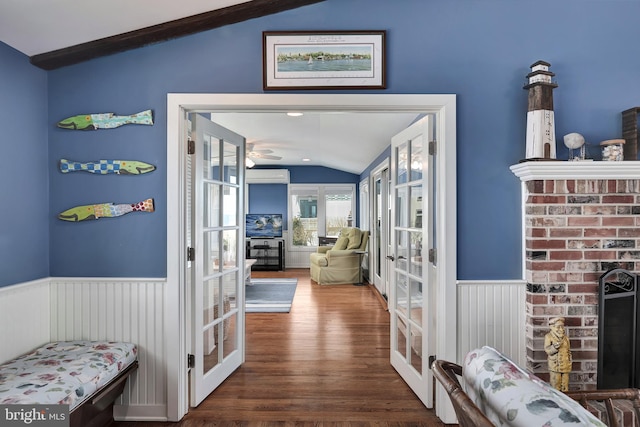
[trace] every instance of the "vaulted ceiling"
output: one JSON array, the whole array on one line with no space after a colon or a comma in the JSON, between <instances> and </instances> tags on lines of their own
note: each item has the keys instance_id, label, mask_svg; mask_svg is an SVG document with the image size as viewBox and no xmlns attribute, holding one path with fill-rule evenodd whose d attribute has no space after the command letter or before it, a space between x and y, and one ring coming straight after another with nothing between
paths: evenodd
<instances>
[{"instance_id":1,"label":"vaulted ceiling","mask_svg":"<svg viewBox=\"0 0 640 427\"><path fill-rule=\"evenodd\" d=\"M324 0L192 0L186 1L164 0L111 0L103 2L84 2L77 0L1 0L0 5L0 40L29 56L33 64L43 69L50 70L106 55L247 20L280 12L319 2Z\"/></svg>"},{"instance_id":2,"label":"vaulted ceiling","mask_svg":"<svg viewBox=\"0 0 640 427\"><path fill-rule=\"evenodd\" d=\"M187 1L165 0L111 0L104 2L82 2L78 0L0 0L0 41L27 55L33 65L46 70L52 70L92 59L199 32L324 1L320 0L191 0ZM248 118L247 113L229 114L217 114L215 118L219 123L244 136L258 154L268 154L263 158L254 158L256 165L313 165L330 167L358 174L389 145L391 136L403 129L415 119L416 114L387 114L377 113L375 118L363 113L337 113L307 113L304 117L292 118L284 114L264 113L253 114ZM367 145L366 156L358 140ZM275 161L272 156L281 157Z\"/></svg>"}]
</instances>

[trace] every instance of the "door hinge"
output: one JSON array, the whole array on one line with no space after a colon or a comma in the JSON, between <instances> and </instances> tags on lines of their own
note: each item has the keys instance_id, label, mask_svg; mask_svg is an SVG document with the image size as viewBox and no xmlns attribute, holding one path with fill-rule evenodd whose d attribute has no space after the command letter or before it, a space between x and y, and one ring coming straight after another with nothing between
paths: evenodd
<instances>
[{"instance_id":1,"label":"door hinge","mask_svg":"<svg viewBox=\"0 0 640 427\"><path fill-rule=\"evenodd\" d=\"M191 354L188 354L187 359L187 367L190 368L194 368L195 366L195 355Z\"/></svg>"},{"instance_id":2,"label":"door hinge","mask_svg":"<svg viewBox=\"0 0 640 427\"><path fill-rule=\"evenodd\" d=\"M189 155L191 155L195 154L195 141L190 139L187 142L187 146L188 146L187 150Z\"/></svg>"},{"instance_id":3,"label":"door hinge","mask_svg":"<svg viewBox=\"0 0 640 427\"><path fill-rule=\"evenodd\" d=\"M194 261L195 259L195 248L191 247L188 247L187 250L187 261Z\"/></svg>"},{"instance_id":4,"label":"door hinge","mask_svg":"<svg viewBox=\"0 0 640 427\"><path fill-rule=\"evenodd\" d=\"M437 250L435 249L429 249L428 258L429 262L434 263L436 262L437 256Z\"/></svg>"},{"instance_id":5,"label":"door hinge","mask_svg":"<svg viewBox=\"0 0 640 427\"><path fill-rule=\"evenodd\" d=\"M430 355L428 359L428 365L430 369L431 367L437 358L436 355Z\"/></svg>"},{"instance_id":6,"label":"door hinge","mask_svg":"<svg viewBox=\"0 0 640 427\"><path fill-rule=\"evenodd\" d=\"M428 146L429 155L436 155L437 153L437 141L433 140L429 142L429 148Z\"/></svg>"}]
</instances>

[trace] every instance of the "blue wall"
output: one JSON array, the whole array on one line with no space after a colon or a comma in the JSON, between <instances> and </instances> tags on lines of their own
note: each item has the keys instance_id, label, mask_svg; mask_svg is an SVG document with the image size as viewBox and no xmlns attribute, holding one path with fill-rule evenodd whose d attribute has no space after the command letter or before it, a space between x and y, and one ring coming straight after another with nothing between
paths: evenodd
<instances>
[{"instance_id":1,"label":"blue wall","mask_svg":"<svg viewBox=\"0 0 640 427\"><path fill-rule=\"evenodd\" d=\"M47 125L47 72L31 66L27 57L4 44L0 43L0 204L3 208L0 217L0 286L42 278L49 276L49 256L48 203L49 199Z\"/></svg>"},{"instance_id":2,"label":"blue wall","mask_svg":"<svg viewBox=\"0 0 640 427\"><path fill-rule=\"evenodd\" d=\"M35 244L33 236L46 243L41 216L50 218L50 274L58 276L139 276L162 277L166 276L166 93L171 92L262 93L262 30L331 29L387 29L387 90L357 91L362 93L457 93L458 247L458 278L463 279L509 279L521 277L520 182L508 169L524 156L527 94L523 87L530 64L540 59L550 62L559 86L554 93L559 157L566 157L561 135L580 131L590 144L621 136L621 111L638 105L640 57L632 52L639 35L640 2L633 0L540 0L534 3L517 0L348 0L328 0L316 4L48 72L48 120L43 124L41 107L47 98L38 88L44 86L44 74L2 50L3 83L14 96L0 102L4 117L20 102L28 102L2 134L26 140L24 130L29 127L27 141L7 151L16 158L40 159L44 144L43 127L49 131L49 213L34 212L29 220L11 216L0 244L4 253L21 245L23 256L9 255L14 261L3 276L4 281L24 280L23 264L46 271L46 250ZM136 157L157 165L160 169L144 177L61 176L55 167L59 157L93 160L103 156ZM156 125L150 128L130 126L113 131L73 132L53 128L56 121L74 114L112 111L126 115L147 108L155 109ZM55 219L55 214L73 205L97 202L132 202L154 196L158 212L151 214L130 214L122 218L72 225ZM17 172L24 176L19 188L0 200L34 207L48 197L32 174ZM19 180L3 171L13 183ZM4 148L14 143L3 140ZM10 59L6 70L4 56Z\"/></svg>"},{"instance_id":3,"label":"blue wall","mask_svg":"<svg viewBox=\"0 0 640 427\"><path fill-rule=\"evenodd\" d=\"M287 184L250 184L248 191L248 208L246 213L253 214L283 214L283 229L286 231L288 222L288 189Z\"/></svg>"}]
</instances>

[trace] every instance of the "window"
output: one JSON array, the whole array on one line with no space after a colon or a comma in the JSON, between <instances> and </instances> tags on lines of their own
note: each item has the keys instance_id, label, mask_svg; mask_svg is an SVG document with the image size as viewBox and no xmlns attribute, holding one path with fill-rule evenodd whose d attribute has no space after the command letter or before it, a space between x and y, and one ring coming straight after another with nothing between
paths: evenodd
<instances>
[{"instance_id":1,"label":"window","mask_svg":"<svg viewBox=\"0 0 640 427\"><path fill-rule=\"evenodd\" d=\"M292 185L290 187L291 209L290 216L292 220L291 231L291 247L314 247L318 245L318 236L337 237L341 229L353 225L353 217L355 210L355 185L351 184L323 185Z\"/></svg>"}]
</instances>

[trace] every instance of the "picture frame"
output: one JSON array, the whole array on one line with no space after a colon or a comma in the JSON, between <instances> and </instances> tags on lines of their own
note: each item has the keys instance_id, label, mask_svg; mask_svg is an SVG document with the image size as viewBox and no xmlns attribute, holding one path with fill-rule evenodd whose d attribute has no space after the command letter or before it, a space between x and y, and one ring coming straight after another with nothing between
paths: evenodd
<instances>
[{"instance_id":1,"label":"picture frame","mask_svg":"<svg viewBox=\"0 0 640 427\"><path fill-rule=\"evenodd\" d=\"M263 31L263 90L314 89L386 89L385 64L385 46L386 30L378 31Z\"/></svg>"}]
</instances>

